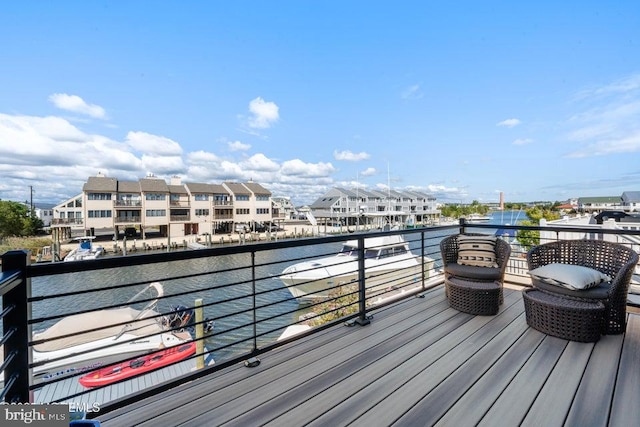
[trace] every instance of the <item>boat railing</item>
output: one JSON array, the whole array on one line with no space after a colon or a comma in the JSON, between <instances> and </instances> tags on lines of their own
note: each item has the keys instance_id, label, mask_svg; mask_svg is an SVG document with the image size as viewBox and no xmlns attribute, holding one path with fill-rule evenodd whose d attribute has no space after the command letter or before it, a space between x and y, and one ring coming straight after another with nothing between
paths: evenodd
<instances>
[{"instance_id":1,"label":"boat railing","mask_svg":"<svg viewBox=\"0 0 640 427\"><path fill-rule=\"evenodd\" d=\"M80 262L31 264L25 250L3 253L0 291L3 301L1 342L4 348L2 399L6 402L62 402L92 399L109 395L113 400L101 401L101 411L108 411L145 397L151 396L240 362L252 366L259 362L259 355L295 340L339 324L362 325L370 322L371 314L400 298L420 296L430 287L441 286L444 280L439 245L443 237L460 232L480 232L494 234L496 225L460 222L454 225L265 242L245 245L213 246L201 249L127 255ZM127 295L135 294L154 281L162 282L164 294L137 302L142 305L157 299L157 307L180 305L186 310L195 310L195 323L190 340L198 345L196 353L181 363L189 366L152 381L153 387L135 388L137 376L125 379L126 387L115 387L111 393L96 394L109 385L87 390L77 385L78 379L84 372L45 381L35 382L32 372L39 367L31 358L32 347L41 343L32 339L31 330L41 330L71 315L129 306ZM344 240L356 240L358 251L355 281L344 282L339 277L332 282L329 296L303 305L287 289L279 278L286 267L337 253ZM365 238L402 235L420 266L418 272L400 269L371 272L365 269ZM568 231L579 232L581 237L621 241L625 238L640 236L640 231L604 229L512 225L499 227L539 237L538 243L559 239ZM528 273L524 252L513 251L507 270L507 280L527 285ZM167 316L167 308L150 314L160 323ZM308 326L304 331L293 336L286 333L291 326ZM168 332L182 332L183 326L169 327ZM215 322L215 329L205 332L207 322ZM393 256L382 260L393 266ZM147 315L130 323L148 321ZM367 285L375 281L378 286L370 290ZM116 388L129 394L114 395ZM125 327L127 322L109 326ZM82 284L73 288L70 283ZM213 366L205 362L215 360Z\"/></svg>"}]
</instances>

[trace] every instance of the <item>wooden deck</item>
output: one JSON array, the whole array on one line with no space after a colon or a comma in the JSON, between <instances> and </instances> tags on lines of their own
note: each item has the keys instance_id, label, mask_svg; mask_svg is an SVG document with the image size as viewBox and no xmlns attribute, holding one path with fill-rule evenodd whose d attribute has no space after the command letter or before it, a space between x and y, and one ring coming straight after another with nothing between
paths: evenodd
<instances>
[{"instance_id":1,"label":"wooden deck","mask_svg":"<svg viewBox=\"0 0 640 427\"><path fill-rule=\"evenodd\" d=\"M505 290L505 302L497 316L471 316L448 308L443 287L429 291L425 298L411 298L376 312L370 325L332 328L290 344L262 356L259 367L234 366L175 389L99 417L103 426L211 426L215 425L328 426L440 425L459 426L483 425L604 426L637 426L640 419L640 315L630 315L626 335L605 336L596 344L577 343L547 336L527 326L520 290Z\"/></svg>"}]
</instances>

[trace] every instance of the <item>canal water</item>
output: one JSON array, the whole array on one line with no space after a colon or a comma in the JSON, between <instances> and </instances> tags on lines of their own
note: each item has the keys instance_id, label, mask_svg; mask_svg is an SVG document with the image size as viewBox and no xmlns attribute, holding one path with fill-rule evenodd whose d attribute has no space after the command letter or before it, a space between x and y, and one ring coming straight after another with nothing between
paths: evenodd
<instances>
[{"instance_id":1,"label":"canal water","mask_svg":"<svg viewBox=\"0 0 640 427\"><path fill-rule=\"evenodd\" d=\"M341 243L335 243L257 252L255 261L257 266L254 273L251 268L251 254L242 254L186 260L149 265L141 265L121 268L34 278L32 282L32 295L37 296L50 296L73 292L87 292L75 295L57 297L34 302L32 308L33 318L69 315L79 311L97 309L124 303L151 282L158 281L162 283L166 298L158 303L158 312L168 312L171 306L180 305L193 307L196 299L202 299L205 317L215 321L214 334L206 344L208 349L212 350L214 359L220 361L235 355L249 351L253 348L253 320L260 322L256 327L258 347L273 342L280 336L286 327L298 321L300 317L310 311L308 307L299 305L277 276L288 266L303 258L331 255L340 249ZM522 221L524 214L494 212L490 224L498 225L512 222L517 214ZM439 247L434 242L426 255L436 260L436 268L440 265ZM45 329L56 321L52 319L33 325L34 331ZM419 254L419 242L411 235L407 238L415 254ZM256 306L260 307L253 316L253 273L255 276ZM126 288L110 289L124 284L137 284ZM440 234L451 234L450 230ZM482 232L493 233L491 229ZM151 293L144 296L150 299Z\"/></svg>"}]
</instances>

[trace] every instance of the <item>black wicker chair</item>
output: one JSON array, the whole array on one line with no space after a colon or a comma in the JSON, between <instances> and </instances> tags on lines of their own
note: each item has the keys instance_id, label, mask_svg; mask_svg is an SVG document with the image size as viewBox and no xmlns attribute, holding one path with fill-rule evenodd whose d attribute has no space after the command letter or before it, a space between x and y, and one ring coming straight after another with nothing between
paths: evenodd
<instances>
[{"instance_id":1,"label":"black wicker chair","mask_svg":"<svg viewBox=\"0 0 640 427\"><path fill-rule=\"evenodd\" d=\"M459 249L458 238L460 234L445 237L440 243L440 247L445 277L445 289L451 307L466 313L486 315L496 314L503 301L503 284L506 267L511 253L511 246L504 240L497 238L495 250L497 267L480 267L458 264L458 255ZM486 236L485 234L471 233L466 233L467 236Z\"/></svg>"},{"instance_id":2,"label":"black wicker chair","mask_svg":"<svg viewBox=\"0 0 640 427\"><path fill-rule=\"evenodd\" d=\"M626 326L626 308L628 291L632 275L639 258L638 254L628 247L621 244L599 240L561 240L540 245L532 248L527 255L528 266L530 271L536 268L553 263L559 263L585 266L599 271L611 277L611 282L604 282L597 286L586 290L574 290L550 284L532 277L532 284L537 290L567 299L595 303L599 301L604 304L604 319L603 334L620 334L625 332Z\"/></svg>"}]
</instances>

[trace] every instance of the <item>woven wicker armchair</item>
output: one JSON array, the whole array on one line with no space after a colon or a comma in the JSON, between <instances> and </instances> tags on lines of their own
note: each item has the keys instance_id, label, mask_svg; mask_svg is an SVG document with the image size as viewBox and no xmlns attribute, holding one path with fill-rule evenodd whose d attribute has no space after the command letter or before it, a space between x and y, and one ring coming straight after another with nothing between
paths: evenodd
<instances>
[{"instance_id":1,"label":"woven wicker armchair","mask_svg":"<svg viewBox=\"0 0 640 427\"><path fill-rule=\"evenodd\" d=\"M470 314L489 315L496 314L503 301L503 285L504 275L511 251L510 245L505 241L498 238L495 245L496 267L472 266L458 263L459 247L458 239L460 235L456 234L443 239L440 244L441 253L445 275L445 289L450 306L456 309ZM465 236L488 236L483 234L471 233L466 233Z\"/></svg>"},{"instance_id":2,"label":"woven wicker armchair","mask_svg":"<svg viewBox=\"0 0 640 427\"><path fill-rule=\"evenodd\" d=\"M445 237L440 243L440 247L444 270L446 278L453 276L463 278L472 281L496 281L503 282L506 268L511 252L511 247L507 242L499 238L496 240L496 258L497 268L477 267L458 264L458 234ZM468 235L487 236L483 234L471 233L464 234Z\"/></svg>"},{"instance_id":3,"label":"woven wicker armchair","mask_svg":"<svg viewBox=\"0 0 640 427\"><path fill-rule=\"evenodd\" d=\"M602 272L613 279L609 282L604 282L597 286L586 290L573 290L554 285L532 278L533 286L541 291L583 301L601 301L605 306L604 319L604 334L620 334L625 332L626 326L626 308L628 291L632 275L639 258L638 254L630 248L617 243L598 240L561 240L540 245L533 248L527 253L527 258L529 270L553 263L559 263L585 266Z\"/></svg>"}]
</instances>

